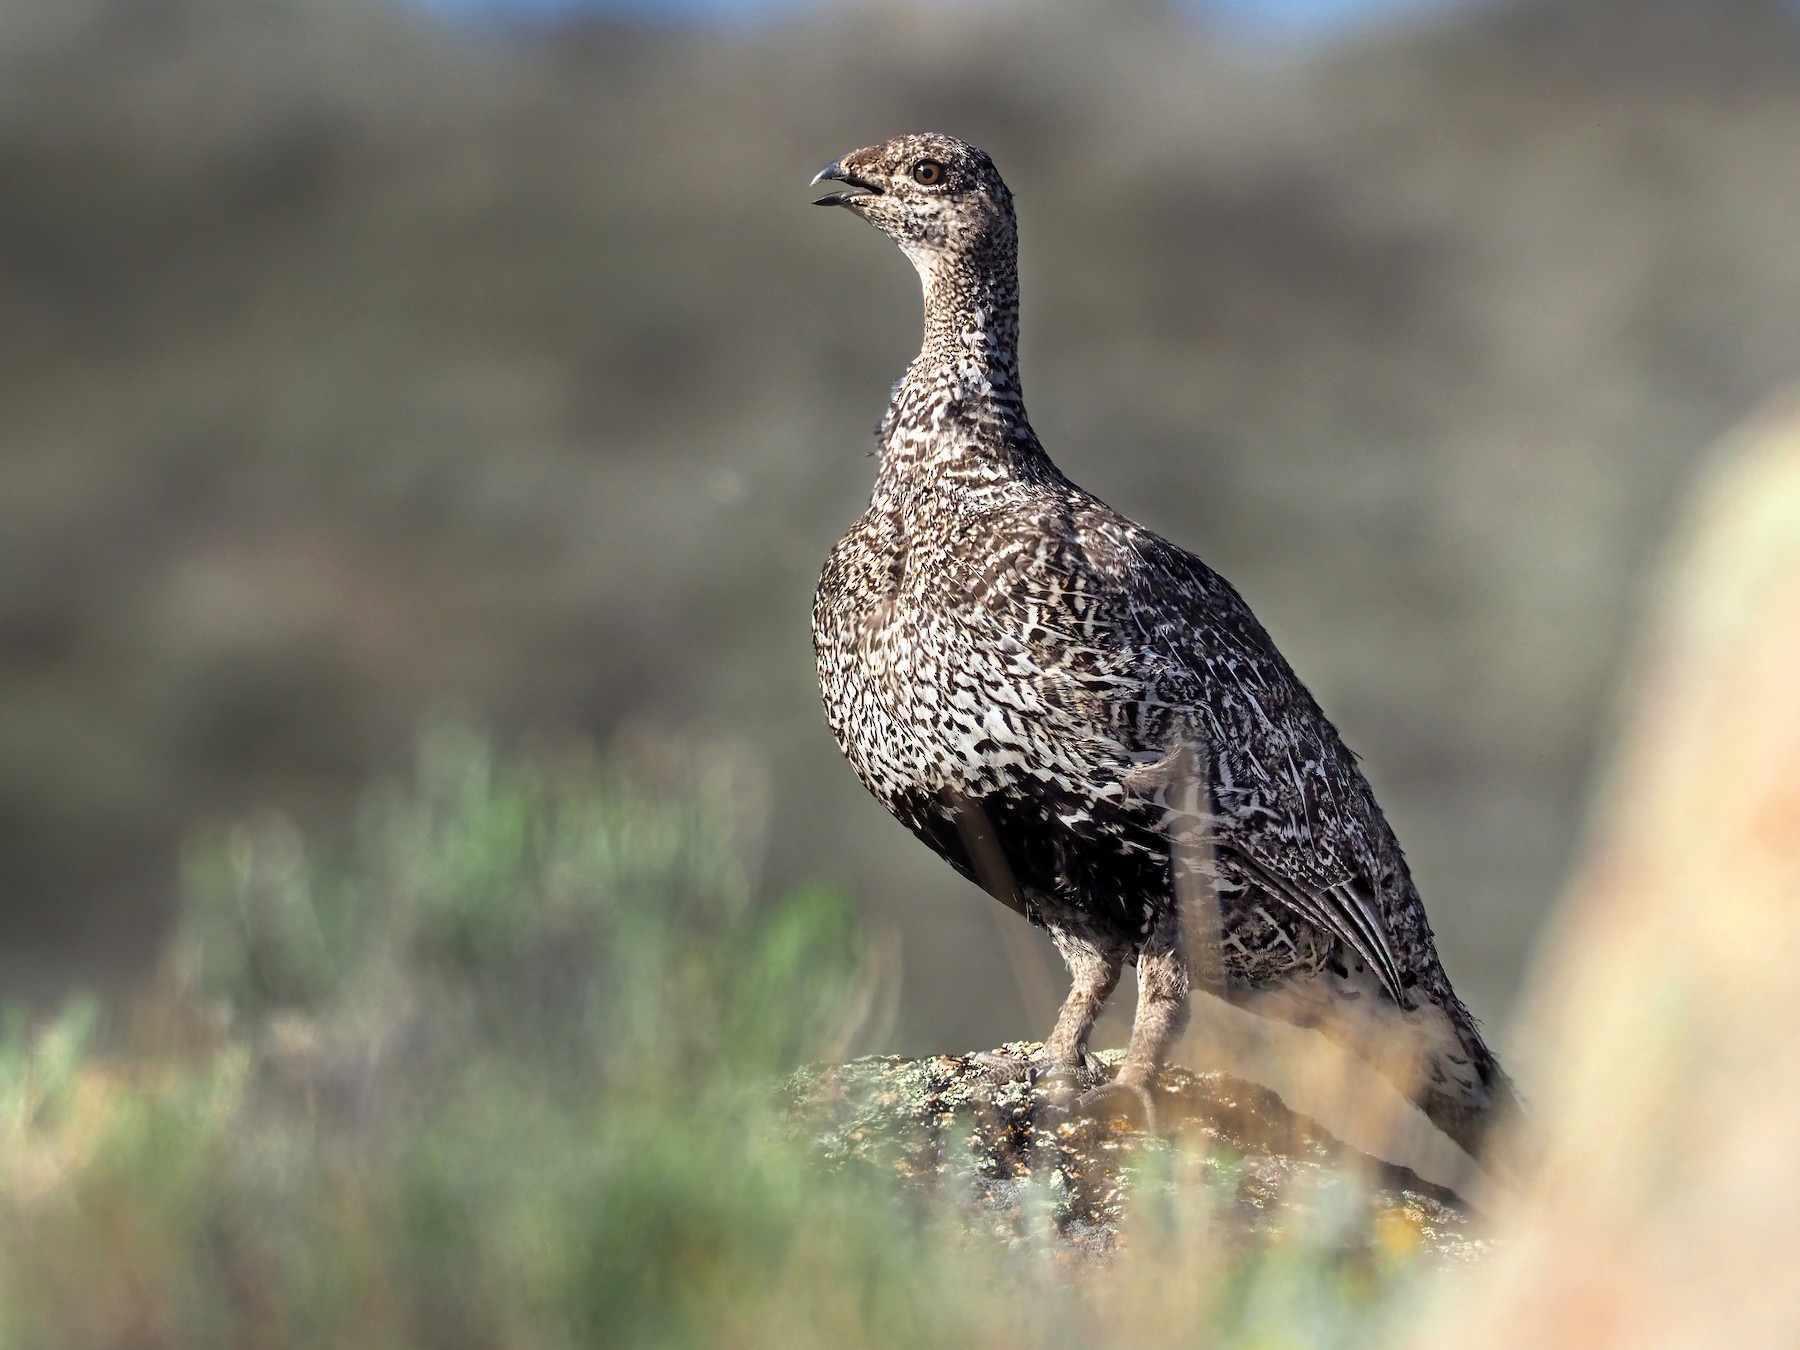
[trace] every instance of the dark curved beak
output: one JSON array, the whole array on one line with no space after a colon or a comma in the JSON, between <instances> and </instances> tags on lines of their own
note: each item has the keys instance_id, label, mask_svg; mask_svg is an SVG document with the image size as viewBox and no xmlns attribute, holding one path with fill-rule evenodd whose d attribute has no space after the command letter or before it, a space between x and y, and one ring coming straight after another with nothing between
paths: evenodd
<instances>
[{"instance_id":1,"label":"dark curved beak","mask_svg":"<svg viewBox=\"0 0 1800 1350\"><path fill-rule=\"evenodd\" d=\"M848 187L861 190L854 193L831 192L815 200L813 204L821 206L839 206L846 205L861 195L883 195L881 188L855 176L845 168L842 159L830 163L815 175L811 185L816 185L823 181L841 182Z\"/></svg>"}]
</instances>

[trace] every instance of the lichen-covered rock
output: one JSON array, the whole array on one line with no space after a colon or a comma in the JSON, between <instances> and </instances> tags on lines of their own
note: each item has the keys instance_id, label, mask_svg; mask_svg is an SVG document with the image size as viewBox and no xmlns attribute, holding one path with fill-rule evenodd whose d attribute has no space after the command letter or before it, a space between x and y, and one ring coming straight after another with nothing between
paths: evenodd
<instances>
[{"instance_id":1,"label":"lichen-covered rock","mask_svg":"<svg viewBox=\"0 0 1800 1350\"><path fill-rule=\"evenodd\" d=\"M1350 1148L1313 1121L1288 1109L1274 1092L1224 1073L1165 1069L1160 1085L1157 1131L1068 1111L1022 1081L997 1083L978 1055L965 1054L919 1059L876 1057L802 1070L787 1083L792 1130L832 1169L878 1168L953 1208L968 1229L1020 1244L1052 1228L1072 1253L1103 1257L1132 1240L1128 1212L1157 1194L1204 1203L1223 1241L1320 1240L1462 1262L1477 1259L1487 1247L1467 1206L1452 1192ZM1029 1058L1038 1046L1011 1042L997 1053Z\"/></svg>"}]
</instances>

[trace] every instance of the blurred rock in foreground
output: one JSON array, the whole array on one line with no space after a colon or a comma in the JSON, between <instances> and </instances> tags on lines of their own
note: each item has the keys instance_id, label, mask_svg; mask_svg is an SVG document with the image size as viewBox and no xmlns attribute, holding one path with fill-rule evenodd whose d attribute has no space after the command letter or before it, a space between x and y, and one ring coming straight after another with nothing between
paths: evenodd
<instances>
[{"instance_id":1,"label":"blurred rock in foreground","mask_svg":"<svg viewBox=\"0 0 1800 1350\"><path fill-rule=\"evenodd\" d=\"M1800 400L1793 400L1725 444L1690 515L1606 796L1560 923L1551 932L1534 990L1540 1159L1535 1193L1496 1210L1501 1255L1477 1286L1459 1324L1483 1330L1464 1344L1605 1347L1800 1345L1800 1306L1791 1275L1800 1257L1800 758Z\"/></svg>"},{"instance_id":2,"label":"blurred rock in foreground","mask_svg":"<svg viewBox=\"0 0 1800 1350\"><path fill-rule=\"evenodd\" d=\"M819 1154L832 1168L888 1171L957 1210L967 1229L1018 1246L1053 1231L1067 1242L1066 1259L1105 1255L1131 1242L1127 1206L1154 1209L1151 1192L1205 1188L1213 1202L1214 1233L1224 1242L1330 1241L1355 1253L1417 1255L1455 1263L1475 1261L1488 1247L1466 1207L1453 1193L1350 1148L1266 1089L1226 1074L1166 1069L1160 1088L1161 1132L1148 1133L1059 1111L1021 1082L995 1086L971 1054L928 1058L866 1057L845 1065L804 1070L789 1082L795 1133L814 1136ZM1012 1042L999 1053L1030 1056L1036 1045Z\"/></svg>"}]
</instances>

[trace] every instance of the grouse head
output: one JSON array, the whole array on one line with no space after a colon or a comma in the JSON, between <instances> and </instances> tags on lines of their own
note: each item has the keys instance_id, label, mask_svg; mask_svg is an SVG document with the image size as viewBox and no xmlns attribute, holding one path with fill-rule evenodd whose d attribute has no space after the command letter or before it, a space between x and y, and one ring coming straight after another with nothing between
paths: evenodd
<instances>
[{"instance_id":1,"label":"grouse head","mask_svg":"<svg viewBox=\"0 0 1800 1350\"><path fill-rule=\"evenodd\" d=\"M1011 195L985 151L942 133L917 133L851 152L823 168L812 182L841 183L845 189L818 198L815 205L842 206L876 225L898 244L928 283L944 263L979 261L984 254L1010 262L1017 246Z\"/></svg>"}]
</instances>

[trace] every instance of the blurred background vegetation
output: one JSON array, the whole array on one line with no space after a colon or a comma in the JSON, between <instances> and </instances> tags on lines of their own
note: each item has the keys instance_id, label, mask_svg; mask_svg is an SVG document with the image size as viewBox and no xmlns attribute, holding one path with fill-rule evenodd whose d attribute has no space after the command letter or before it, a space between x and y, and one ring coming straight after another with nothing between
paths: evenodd
<instances>
[{"instance_id":1,"label":"blurred background vegetation","mask_svg":"<svg viewBox=\"0 0 1800 1350\"><path fill-rule=\"evenodd\" d=\"M1302 46L1250 42L1199 6L873 3L671 18L651 7L473 19L364 0L11 0L0 14L0 975L12 998L128 983L153 970L173 919L181 841L197 823L268 807L321 840L347 839L365 783L408 763L425 712L464 708L508 746L591 740L630 760L674 727L743 765L742 799L768 852L745 866L777 895L814 880L841 887L904 953L898 1012L863 1048L921 1051L988 1045L1039 1026L1029 978L1007 980L999 913L889 822L836 758L815 703L806 613L819 562L868 492L870 429L916 340L916 284L900 258L869 231L807 206L806 179L826 159L907 128L944 128L990 148L1019 195L1024 245L1026 388L1040 433L1072 477L1206 557L1238 583L1360 752L1411 854L1457 985L1489 1021L1501 1021L1579 828L1586 781L1648 571L1701 449L1794 370L1800 298L1800 23L1783 0L1530 0L1459 6Z\"/></svg>"}]
</instances>

